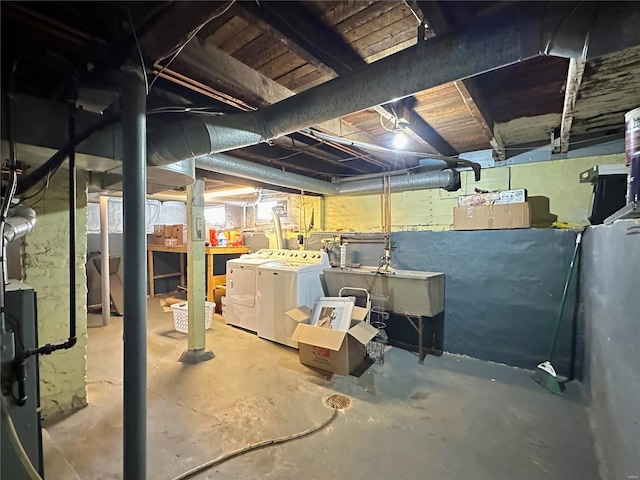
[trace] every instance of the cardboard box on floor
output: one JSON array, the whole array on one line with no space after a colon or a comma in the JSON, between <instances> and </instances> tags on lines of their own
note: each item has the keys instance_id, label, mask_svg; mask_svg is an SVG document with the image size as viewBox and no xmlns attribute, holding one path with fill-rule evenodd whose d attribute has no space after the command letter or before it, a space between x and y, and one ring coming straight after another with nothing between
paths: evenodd
<instances>
[{"instance_id":1,"label":"cardboard box on floor","mask_svg":"<svg viewBox=\"0 0 640 480\"><path fill-rule=\"evenodd\" d=\"M366 351L365 346L379 331L364 321L369 310L354 305L350 327L347 331L342 331L310 325L308 323L313 316L313 310L306 306L300 306L284 313L290 318L297 322L298 324L292 336L293 340L298 342L300 363L315 368L344 375L348 375L364 362Z\"/></svg>"}]
</instances>

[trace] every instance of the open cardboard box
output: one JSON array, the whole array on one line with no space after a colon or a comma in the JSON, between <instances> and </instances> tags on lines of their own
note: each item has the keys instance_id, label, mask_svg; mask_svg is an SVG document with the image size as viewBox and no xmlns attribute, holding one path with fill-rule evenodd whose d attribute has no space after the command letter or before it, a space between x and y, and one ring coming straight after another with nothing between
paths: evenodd
<instances>
[{"instance_id":1,"label":"open cardboard box","mask_svg":"<svg viewBox=\"0 0 640 480\"><path fill-rule=\"evenodd\" d=\"M348 375L364 362L366 351L366 345L379 331L364 321L368 313L368 309L362 307L354 306L352 311L350 325L346 331L320 327L309 324L310 320L314 317L314 310L306 306L300 306L284 313L298 323L291 339L298 342L300 363L312 367L344 375ZM322 296L319 300L333 298ZM335 297L335 299L345 299L342 297Z\"/></svg>"}]
</instances>

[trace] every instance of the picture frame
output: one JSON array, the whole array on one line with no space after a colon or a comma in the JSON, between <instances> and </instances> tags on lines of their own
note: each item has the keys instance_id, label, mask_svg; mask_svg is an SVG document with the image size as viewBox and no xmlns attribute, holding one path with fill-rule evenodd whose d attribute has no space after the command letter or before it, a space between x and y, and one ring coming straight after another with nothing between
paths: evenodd
<instances>
[{"instance_id":1,"label":"picture frame","mask_svg":"<svg viewBox=\"0 0 640 480\"><path fill-rule=\"evenodd\" d=\"M347 297L320 297L316 302L310 324L318 327L341 331L347 331L350 327L354 304L353 298Z\"/></svg>"}]
</instances>

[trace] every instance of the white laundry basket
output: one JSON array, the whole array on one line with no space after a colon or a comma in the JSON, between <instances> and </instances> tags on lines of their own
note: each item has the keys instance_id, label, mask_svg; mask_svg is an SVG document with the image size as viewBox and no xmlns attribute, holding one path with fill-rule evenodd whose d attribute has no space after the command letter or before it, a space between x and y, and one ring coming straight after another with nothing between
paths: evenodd
<instances>
[{"instance_id":1,"label":"white laundry basket","mask_svg":"<svg viewBox=\"0 0 640 480\"><path fill-rule=\"evenodd\" d=\"M188 302L181 302L171 306L174 322L174 327L177 332L188 333ZM212 316L215 306L215 302L205 302L205 329L210 329L212 324Z\"/></svg>"}]
</instances>

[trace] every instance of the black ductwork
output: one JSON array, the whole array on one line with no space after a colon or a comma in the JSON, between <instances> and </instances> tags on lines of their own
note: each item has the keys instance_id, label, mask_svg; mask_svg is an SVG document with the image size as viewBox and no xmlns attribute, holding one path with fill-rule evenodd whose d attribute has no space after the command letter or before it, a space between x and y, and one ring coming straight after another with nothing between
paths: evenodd
<instances>
[{"instance_id":1,"label":"black ductwork","mask_svg":"<svg viewBox=\"0 0 640 480\"><path fill-rule=\"evenodd\" d=\"M207 118L186 118L167 126L151 138L148 147L148 160L150 165L162 165L190 158L245 147L358 111L450 82L461 80L542 55L590 59L640 44L640 2L622 2L595 4L591 2L515 2L491 11L459 31L445 33L373 63L351 74L339 77L258 111Z\"/></svg>"}]
</instances>

